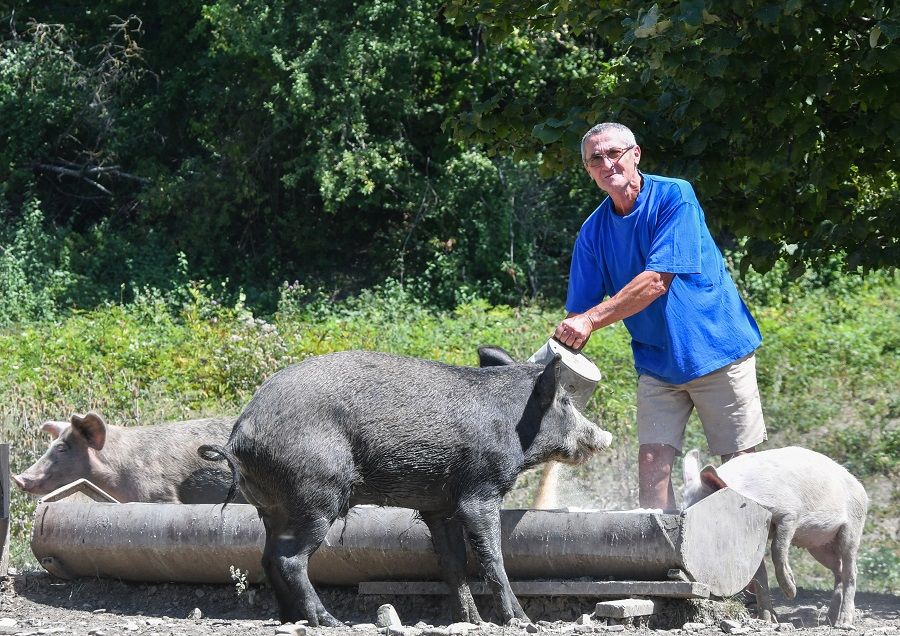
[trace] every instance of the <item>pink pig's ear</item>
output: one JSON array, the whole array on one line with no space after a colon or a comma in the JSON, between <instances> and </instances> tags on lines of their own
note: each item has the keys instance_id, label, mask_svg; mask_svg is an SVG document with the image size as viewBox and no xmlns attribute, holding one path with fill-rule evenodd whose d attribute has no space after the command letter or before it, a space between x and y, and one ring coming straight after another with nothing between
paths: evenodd
<instances>
[{"instance_id":1,"label":"pink pig's ear","mask_svg":"<svg viewBox=\"0 0 900 636\"><path fill-rule=\"evenodd\" d=\"M48 433L52 439L56 440L69 425L69 422L53 421L46 421L41 425L40 430Z\"/></svg>"},{"instance_id":2,"label":"pink pig's ear","mask_svg":"<svg viewBox=\"0 0 900 636\"><path fill-rule=\"evenodd\" d=\"M720 490L727 487L727 485L719 476L713 466L709 465L702 470L700 474L701 482L713 491Z\"/></svg>"},{"instance_id":3,"label":"pink pig's ear","mask_svg":"<svg viewBox=\"0 0 900 636\"><path fill-rule=\"evenodd\" d=\"M106 426L101 416L94 412L90 412L85 415L74 414L71 419L72 426L85 440L88 446L96 450L101 450L105 444L106 430Z\"/></svg>"},{"instance_id":4,"label":"pink pig's ear","mask_svg":"<svg viewBox=\"0 0 900 636\"><path fill-rule=\"evenodd\" d=\"M692 490L700 487L699 481L700 479L700 470L699 466L700 458L698 449L693 449L686 453L683 459L683 480L686 487Z\"/></svg>"}]
</instances>

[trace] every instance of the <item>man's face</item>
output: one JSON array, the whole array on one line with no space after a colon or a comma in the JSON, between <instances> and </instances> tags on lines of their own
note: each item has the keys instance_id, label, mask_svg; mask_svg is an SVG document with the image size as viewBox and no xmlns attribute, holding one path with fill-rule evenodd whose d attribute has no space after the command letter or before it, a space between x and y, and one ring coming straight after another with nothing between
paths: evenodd
<instances>
[{"instance_id":1,"label":"man's face","mask_svg":"<svg viewBox=\"0 0 900 636\"><path fill-rule=\"evenodd\" d=\"M640 147L632 144L622 137L620 132L613 130L608 130L590 137L584 144L583 155L585 169L597 185L605 192L621 191L630 184L640 184L640 179L637 168L640 158ZM619 156L618 160L613 161L610 156Z\"/></svg>"}]
</instances>

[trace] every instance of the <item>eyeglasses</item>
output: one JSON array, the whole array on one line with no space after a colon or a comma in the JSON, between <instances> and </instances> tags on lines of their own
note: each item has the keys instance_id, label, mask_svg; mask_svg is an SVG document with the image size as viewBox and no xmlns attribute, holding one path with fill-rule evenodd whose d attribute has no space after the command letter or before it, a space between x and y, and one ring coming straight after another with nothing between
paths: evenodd
<instances>
[{"instance_id":1,"label":"eyeglasses","mask_svg":"<svg viewBox=\"0 0 900 636\"><path fill-rule=\"evenodd\" d=\"M631 145L625 148L612 148L603 153L596 153L589 157L586 163L590 168L604 167L606 158L613 163L617 162L630 150L637 145Z\"/></svg>"}]
</instances>

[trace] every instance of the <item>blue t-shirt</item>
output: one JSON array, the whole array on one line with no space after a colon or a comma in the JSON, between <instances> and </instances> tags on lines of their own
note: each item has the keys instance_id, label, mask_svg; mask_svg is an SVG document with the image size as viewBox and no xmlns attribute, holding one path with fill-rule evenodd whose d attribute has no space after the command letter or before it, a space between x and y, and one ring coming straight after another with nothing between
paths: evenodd
<instances>
[{"instance_id":1,"label":"blue t-shirt","mask_svg":"<svg viewBox=\"0 0 900 636\"><path fill-rule=\"evenodd\" d=\"M623 321L631 335L636 370L666 382L681 384L721 368L754 351L762 341L758 327L726 270L724 260L706 225L703 212L690 184L683 180L643 174L644 182L631 212L623 217L615 213L612 201L608 196L583 224L576 241L572 259L566 308L571 312L583 313L619 291L640 273L647 270L675 274L668 291L643 310Z\"/></svg>"}]
</instances>

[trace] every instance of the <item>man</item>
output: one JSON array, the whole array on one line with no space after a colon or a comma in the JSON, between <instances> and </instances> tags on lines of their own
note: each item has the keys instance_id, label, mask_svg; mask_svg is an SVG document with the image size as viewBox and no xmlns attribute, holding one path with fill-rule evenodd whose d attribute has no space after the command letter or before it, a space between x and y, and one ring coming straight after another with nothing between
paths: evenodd
<instances>
[{"instance_id":1,"label":"man","mask_svg":"<svg viewBox=\"0 0 900 636\"><path fill-rule=\"evenodd\" d=\"M639 495L641 508L676 508L671 476L675 456L681 449L685 427L693 407L698 411L711 452L722 456L723 461L752 450L766 438L756 377L754 352L761 342L760 331L738 293L706 225L703 212L689 183L682 180L645 174L637 170L642 153L631 130L621 124L605 123L592 127L582 139L582 162L590 177L608 196L583 224L574 247L566 306L568 315L557 328L553 337L576 350L582 348L594 331L623 319L631 335L635 366L638 373L637 412L639 447Z\"/></svg>"}]
</instances>

